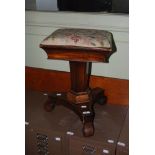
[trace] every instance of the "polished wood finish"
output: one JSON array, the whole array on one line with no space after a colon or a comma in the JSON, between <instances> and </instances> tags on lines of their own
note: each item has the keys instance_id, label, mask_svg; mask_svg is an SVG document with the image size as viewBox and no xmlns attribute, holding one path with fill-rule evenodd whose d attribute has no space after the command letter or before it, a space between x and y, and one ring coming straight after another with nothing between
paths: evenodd
<instances>
[{"instance_id":1,"label":"polished wood finish","mask_svg":"<svg viewBox=\"0 0 155 155\"><path fill-rule=\"evenodd\" d=\"M70 68L71 84L71 90L78 93L79 92L86 92L89 87L89 82L91 71L91 62L81 62L71 61L69 62L70 64Z\"/></svg>"},{"instance_id":2,"label":"polished wood finish","mask_svg":"<svg viewBox=\"0 0 155 155\"><path fill-rule=\"evenodd\" d=\"M45 69L30 67L26 66L25 71L25 85L26 89L34 90L38 91L47 92L65 92L69 91L71 86L70 81L70 73L67 72L57 71ZM110 104L128 105L129 103L129 80L112 78L108 77L95 76L91 75L90 78L90 87L92 88L99 87L105 90L105 94L107 97L107 103Z\"/></svg>"},{"instance_id":3,"label":"polished wood finish","mask_svg":"<svg viewBox=\"0 0 155 155\"><path fill-rule=\"evenodd\" d=\"M93 108L95 103L104 104L104 103L103 99L100 103L100 98L104 97L107 98L102 94L104 94L103 90L99 88L94 88L96 89L92 89L90 94L91 98L90 101L87 102L83 102L79 104L75 104L75 102L71 102L68 100L67 93L60 92L58 93L49 93L48 95L48 99L44 105L44 107L47 112L51 112L55 107L57 105L63 105L68 108L75 112L79 117L81 120L83 124L83 134L86 138L87 137L94 135L94 130L95 130L93 122L94 121L95 113L94 108Z\"/></svg>"},{"instance_id":4,"label":"polished wood finish","mask_svg":"<svg viewBox=\"0 0 155 155\"><path fill-rule=\"evenodd\" d=\"M86 47L81 49L81 47L79 48L80 47L64 46L58 46L44 45L40 45L41 48L44 49L47 54L49 60L50 59L54 59L63 60L74 61L91 62L109 62L109 58L116 50L115 44L113 42L113 50L109 49L95 48L86 48Z\"/></svg>"},{"instance_id":5,"label":"polished wood finish","mask_svg":"<svg viewBox=\"0 0 155 155\"><path fill-rule=\"evenodd\" d=\"M69 62L70 66L70 70L71 84L71 89L67 94L68 100L77 104L85 102L89 102L90 101L89 98L90 91L89 88L89 82L90 78L91 70L92 63L90 62L81 62L75 61L71 61Z\"/></svg>"},{"instance_id":6,"label":"polished wood finish","mask_svg":"<svg viewBox=\"0 0 155 155\"><path fill-rule=\"evenodd\" d=\"M90 93L90 91L83 92L77 93L70 90L69 92L68 90L67 97L70 102L74 102L75 104L79 104L85 102L89 102L90 101L89 97Z\"/></svg>"}]
</instances>

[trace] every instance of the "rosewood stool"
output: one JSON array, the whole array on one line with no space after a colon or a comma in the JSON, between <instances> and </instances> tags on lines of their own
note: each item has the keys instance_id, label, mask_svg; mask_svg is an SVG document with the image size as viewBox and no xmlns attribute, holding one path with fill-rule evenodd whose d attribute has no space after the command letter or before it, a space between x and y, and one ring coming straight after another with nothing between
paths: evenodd
<instances>
[{"instance_id":1,"label":"rosewood stool","mask_svg":"<svg viewBox=\"0 0 155 155\"><path fill-rule=\"evenodd\" d=\"M92 62L102 62L109 63L109 56L116 51L116 47L114 42L112 33L103 30L85 29L58 29L49 36L42 41L40 45L40 48L44 49L47 54L49 60L50 59L65 60L69 61L70 66L71 88L69 92L64 93L52 93L48 95L48 100L45 104L46 111L50 111L54 108L56 104L62 104L66 107L74 111L80 118L83 123L83 135L86 137L94 135L94 127L93 123L95 115L94 108L94 104L97 103L102 104L106 103L107 98L104 94L104 90L100 88L96 88L92 89L89 87L89 83L91 72ZM64 81L65 83L65 78Z\"/></svg>"}]
</instances>

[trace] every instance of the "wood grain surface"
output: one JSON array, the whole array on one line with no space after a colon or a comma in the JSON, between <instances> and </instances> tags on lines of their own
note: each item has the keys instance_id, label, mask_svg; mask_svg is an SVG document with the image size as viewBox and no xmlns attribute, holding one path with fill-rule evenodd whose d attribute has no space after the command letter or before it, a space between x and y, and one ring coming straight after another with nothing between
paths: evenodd
<instances>
[{"instance_id":1,"label":"wood grain surface","mask_svg":"<svg viewBox=\"0 0 155 155\"><path fill-rule=\"evenodd\" d=\"M25 72L25 88L27 89L45 92L65 92L70 90L70 73L66 72L58 71L51 70L38 68L28 67L26 65ZM108 102L109 104L113 104L128 105L129 103L129 80L120 79L105 77L97 76L93 76L93 74L90 78L90 87L92 88L99 87L104 89L105 90L105 94L108 98Z\"/></svg>"}]
</instances>

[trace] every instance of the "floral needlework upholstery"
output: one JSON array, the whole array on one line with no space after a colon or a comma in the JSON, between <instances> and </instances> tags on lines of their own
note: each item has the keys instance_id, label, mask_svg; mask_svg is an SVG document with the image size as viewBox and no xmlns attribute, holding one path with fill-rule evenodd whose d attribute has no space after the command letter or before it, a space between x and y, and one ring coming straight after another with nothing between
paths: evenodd
<instances>
[{"instance_id":1,"label":"floral needlework upholstery","mask_svg":"<svg viewBox=\"0 0 155 155\"><path fill-rule=\"evenodd\" d=\"M112 46L113 40L112 33L107 31L102 30L88 29L58 29L46 38L41 42L41 45L47 45L64 46L68 46L76 48L76 47L85 48L99 48L112 50Z\"/></svg>"}]
</instances>

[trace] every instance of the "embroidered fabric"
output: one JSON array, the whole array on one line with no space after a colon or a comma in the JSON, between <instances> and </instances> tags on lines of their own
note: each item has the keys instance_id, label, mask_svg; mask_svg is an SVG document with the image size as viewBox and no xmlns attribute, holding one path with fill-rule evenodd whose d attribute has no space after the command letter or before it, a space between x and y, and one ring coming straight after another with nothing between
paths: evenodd
<instances>
[{"instance_id":1,"label":"embroidered fabric","mask_svg":"<svg viewBox=\"0 0 155 155\"><path fill-rule=\"evenodd\" d=\"M113 41L112 33L104 30L86 29L58 29L46 38L41 42L41 45L51 45L68 46L81 47L94 48L103 48L112 49L112 45Z\"/></svg>"}]
</instances>

